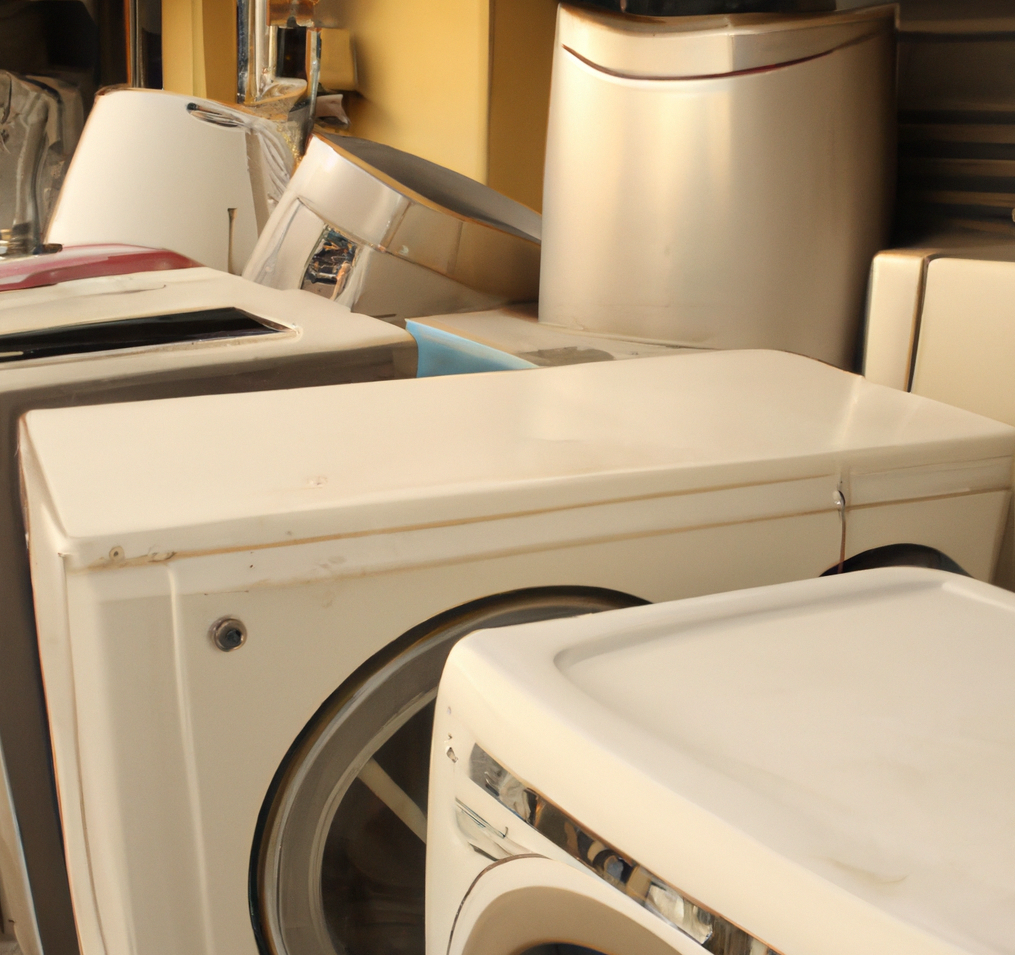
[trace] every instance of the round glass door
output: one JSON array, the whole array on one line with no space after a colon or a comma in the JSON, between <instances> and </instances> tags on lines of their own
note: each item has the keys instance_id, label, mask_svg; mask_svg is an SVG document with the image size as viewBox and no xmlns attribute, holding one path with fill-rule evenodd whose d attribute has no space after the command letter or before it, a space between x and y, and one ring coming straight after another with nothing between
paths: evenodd
<instances>
[{"instance_id":1,"label":"round glass door","mask_svg":"<svg viewBox=\"0 0 1015 955\"><path fill-rule=\"evenodd\" d=\"M643 602L614 592L573 589L518 592L478 602L441 616L405 635L358 670L320 709L289 753L267 797L252 857L252 910L262 947L272 955L424 955L424 900L427 794L434 701L444 662L454 643L471 631L631 606Z\"/></svg>"}]
</instances>

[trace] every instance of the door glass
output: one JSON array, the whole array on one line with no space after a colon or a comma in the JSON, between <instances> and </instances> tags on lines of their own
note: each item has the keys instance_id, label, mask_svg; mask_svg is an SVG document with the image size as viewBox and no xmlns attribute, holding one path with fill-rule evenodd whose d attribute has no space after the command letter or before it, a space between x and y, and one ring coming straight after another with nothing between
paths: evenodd
<instances>
[{"instance_id":1,"label":"door glass","mask_svg":"<svg viewBox=\"0 0 1015 955\"><path fill-rule=\"evenodd\" d=\"M266 798L252 857L252 906L261 932L275 955L425 955L424 910L426 817L431 735L437 687L446 657L457 640L476 630L631 606L642 601L607 591L562 588L512 593L485 599L442 615L401 637L362 667L326 701L290 750ZM585 955L575 949L558 955Z\"/></svg>"},{"instance_id":2,"label":"door glass","mask_svg":"<svg viewBox=\"0 0 1015 955\"><path fill-rule=\"evenodd\" d=\"M354 955L423 955L425 836L430 740L435 706L432 701L404 724L375 754L349 788L336 813L325 843L321 880L323 908L336 950Z\"/></svg>"}]
</instances>

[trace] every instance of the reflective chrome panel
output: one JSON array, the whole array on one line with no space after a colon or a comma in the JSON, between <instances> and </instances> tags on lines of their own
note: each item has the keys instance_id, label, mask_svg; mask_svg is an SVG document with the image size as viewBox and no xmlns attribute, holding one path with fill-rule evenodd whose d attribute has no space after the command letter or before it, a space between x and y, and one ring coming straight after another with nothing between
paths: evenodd
<instances>
[{"instance_id":1,"label":"reflective chrome panel","mask_svg":"<svg viewBox=\"0 0 1015 955\"><path fill-rule=\"evenodd\" d=\"M780 955L777 951L715 912L690 899L679 890L591 832L580 823L508 771L478 745L474 745L469 760L469 778L543 836L605 881L651 912L686 934L714 955ZM478 851L490 853L472 841L473 833L482 834L484 846L497 842L489 837L496 830L466 807L472 826L463 826L459 809L459 827Z\"/></svg>"},{"instance_id":2,"label":"reflective chrome panel","mask_svg":"<svg viewBox=\"0 0 1015 955\"><path fill-rule=\"evenodd\" d=\"M359 253L359 244L332 228L327 228L322 235L306 269L301 288L334 300L342 293L345 288Z\"/></svg>"}]
</instances>

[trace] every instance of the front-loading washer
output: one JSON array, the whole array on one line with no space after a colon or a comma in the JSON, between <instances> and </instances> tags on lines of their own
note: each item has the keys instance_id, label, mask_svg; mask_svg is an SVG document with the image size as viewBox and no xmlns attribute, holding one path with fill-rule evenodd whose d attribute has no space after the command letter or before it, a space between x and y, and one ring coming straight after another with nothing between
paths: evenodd
<instances>
[{"instance_id":1,"label":"front-loading washer","mask_svg":"<svg viewBox=\"0 0 1015 955\"><path fill-rule=\"evenodd\" d=\"M885 387L800 356L761 351L697 353L531 370L39 411L25 415L20 438L35 601L71 885L83 955L422 952L427 776L434 695L446 654L457 638L474 629L817 576L859 554L898 544L949 558L977 578L990 577L1009 500L1015 430L998 422Z\"/></svg>"},{"instance_id":2,"label":"front-loading washer","mask_svg":"<svg viewBox=\"0 0 1015 955\"><path fill-rule=\"evenodd\" d=\"M860 951L877 955L1003 955L1015 936L1015 828L1009 792L1015 779L1015 701L1009 683L1015 659L1015 596L980 582L923 568L882 569L471 635L451 652L436 701L427 834L427 952L431 955L531 955L574 945L587 955L639 952L690 955L829 955Z\"/></svg>"},{"instance_id":3,"label":"front-loading washer","mask_svg":"<svg viewBox=\"0 0 1015 955\"><path fill-rule=\"evenodd\" d=\"M405 331L303 292L270 290L228 274L201 267L171 252L105 245L4 262L0 272L0 578L0 732L17 820L10 831L19 831L27 870L15 878L31 885L44 952L55 955L76 951L76 940L49 745L49 729L40 668L17 468L17 421L25 411L34 408L102 403L214 392L263 390L414 375L416 343ZM8 861L22 855L21 847L8 845Z\"/></svg>"}]
</instances>

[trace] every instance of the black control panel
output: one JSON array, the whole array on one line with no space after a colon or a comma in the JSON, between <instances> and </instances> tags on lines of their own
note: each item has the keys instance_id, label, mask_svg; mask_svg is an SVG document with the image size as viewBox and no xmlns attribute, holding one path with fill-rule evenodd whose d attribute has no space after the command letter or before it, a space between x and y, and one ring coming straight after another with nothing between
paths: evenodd
<instances>
[{"instance_id":1,"label":"black control panel","mask_svg":"<svg viewBox=\"0 0 1015 955\"><path fill-rule=\"evenodd\" d=\"M281 330L238 308L225 307L102 322L88 323L0 335L0 363L49 357L147 347L269 334Z\"/></svg>"}]
</instances>

